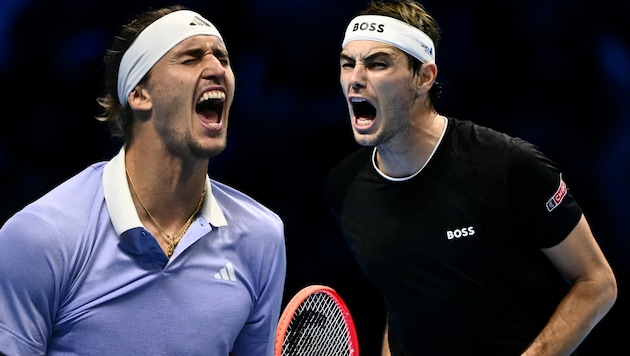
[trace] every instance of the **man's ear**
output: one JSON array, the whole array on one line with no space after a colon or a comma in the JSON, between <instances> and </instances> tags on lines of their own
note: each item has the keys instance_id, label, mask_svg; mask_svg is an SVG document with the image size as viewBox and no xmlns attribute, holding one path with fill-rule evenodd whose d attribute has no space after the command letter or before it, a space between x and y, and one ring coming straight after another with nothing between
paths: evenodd
<instances>
[{"instance_id":1,"label":"man's ear","mask_svg":"<svg viewBox=\"0 0 630 356\"><path fill-rule=\"evenodd\" d=\"M435 63L423 63L419 69L418 78L418 88L422 87L423 89L428 91L433 85L436 82L438 69Z\"/></svg>"},{"instance_id":2,"label":"man's ear","mask_svg":"<svg viewBox=\"0 0 630 356\"><path fill-rule=\"evenodd\" d=\"M128 97L128 102L130 107L135 110L150 110L152 105L151 103L150 96L146 90L142 86L138 85L131 91Z\"/></svg>"}]
</instances>

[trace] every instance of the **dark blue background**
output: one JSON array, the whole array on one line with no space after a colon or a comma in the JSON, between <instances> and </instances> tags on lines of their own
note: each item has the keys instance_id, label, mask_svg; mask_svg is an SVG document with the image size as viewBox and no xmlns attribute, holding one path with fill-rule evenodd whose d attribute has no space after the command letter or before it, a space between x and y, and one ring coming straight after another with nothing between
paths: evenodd
<instances>
[{"instance_id":1,"label":"dark blue background","mask_svg":"<svg viewBox=\"0 0 630 356\"><path fill-rule=\"evenodd\" d=\"M443 40L437 50L438 79L446 85L441 113L483 124L536 143L563 168L567 183L582 206L601 245L617 273L620 287L618 302L583 344L580 355L606 355L625 348L625 331L628 322L627 299L630 199L630 28L630 2L621 0L437 1L423 2L443 27ZM321 192L323 176L330 167L355 148L338 79L338 55L345 25L366 1L314 0L308 1L239 0L233 1L180 1L205 15L220 29L227 44L237 78L236 98L232 110L227 150L210 164L210 176L243 190L278 212L286 222L288 255L286 299L306 284L325 283L337 289L350 307L358 327L364 356L375 355L381 335L384 312L380 301L358 271L330 217ZM101 113L95 99L103 94L102 56L120 26L142 9L172 4L164 1L72 1L0 0L0 82L3 88L0 141L0 223L23 206L93 162L110 158L117 148L108 135L105 125L93 118Z\"/></svg>"}]
</instances>

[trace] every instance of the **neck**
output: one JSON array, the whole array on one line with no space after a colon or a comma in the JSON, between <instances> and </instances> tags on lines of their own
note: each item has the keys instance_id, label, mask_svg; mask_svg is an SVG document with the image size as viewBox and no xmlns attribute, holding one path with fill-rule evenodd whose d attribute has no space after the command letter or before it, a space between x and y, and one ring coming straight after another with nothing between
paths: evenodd
<instances>
[{"instance_id":1,"label":"neck","mask_svg":"<svg viewBox=\"0 0 630 356\"><path fill-rule=\"evenodd\" d=\"M156 160L156 155L137 146L133 146L126 149L125 164L129 177L134 184L137 195L132 194L136 208L143 223L149 221L149 217L144 211L143 204L169 235L177 232L197 206L200 197L206 185L207 173L207 162L195 161L188 161L163 154L161 160Z\"/></svg>"},{"instance_id":2,"label":"neck","mask_svg":"<svg viewBox=\"0 0 630 356\"><path fill-rule=\"evenodd\" d=\"M178 230L171 230L170 226L165 228L162 225L141 199L136 186L128 170L126 170L127 179L131 189L139 216L144 216L145 226L150 225L146 223L148 216L148 221L153 228L151 230L152 234L157 237L160 236L163 242L160 242L160 244L169 258L170 258L176 246L184 235L192 223L192 222L201 209L206 193L206 185L204 185L202 193L194 210L188 217ZM140 210L136 205L140 205L144 214L140 214Z\"/></svg>"},{"instance_id":3,"label":"neck","mask_svg":"<svg viewBox=\"0 0 630 356\"><path fill-rule=\"evenodd\" d=\"M374 157L374 163L380 172L387 176L395 178L404 177L417 174L426 164L437 147L443 135L446 125L446 118L435 113L429 117L420 125L413 126L418 129L408 131L403 135L399 136L397 141L379 145L376 149L376 153Z\"/></svg>"}]
</instances>

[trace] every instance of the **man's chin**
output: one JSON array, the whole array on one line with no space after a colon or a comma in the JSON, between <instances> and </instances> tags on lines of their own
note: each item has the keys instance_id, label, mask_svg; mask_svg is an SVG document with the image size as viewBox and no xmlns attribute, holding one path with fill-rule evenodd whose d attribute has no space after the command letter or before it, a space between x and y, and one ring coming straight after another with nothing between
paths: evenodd
<instances>
[{"instance_id":1,"label":"man's chin","mask_svg":"<svg viewBox=\"0 0 630 356\"><path fill-rule=\"evenodd\" d=\"M207 159L215 157L222 153L226 148L226 141L225 139L220 142L215 143L212 145L208 145L201 147L199 146L191 148L191 151L194 156L200 159Z\"/></svg>"}]
</instances>

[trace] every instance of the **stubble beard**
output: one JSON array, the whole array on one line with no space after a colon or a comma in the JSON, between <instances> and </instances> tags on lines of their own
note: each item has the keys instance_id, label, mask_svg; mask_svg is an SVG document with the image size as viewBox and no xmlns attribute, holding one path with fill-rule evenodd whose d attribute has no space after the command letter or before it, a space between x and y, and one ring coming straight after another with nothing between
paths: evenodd
<instances>
[{"instance_id":1,"label":"stubble beard","mask_svg":"<svg viewBox=\"0 0 630 356\"><path fill-rule=\"evenodd\" d=\"M189 150L191 155L196 158L200 160L213 158L217 156L224 151L227 145L224 137L222 142L211 147L206 147L199 144L195 141L191 141L188 145Z\"/></svg>"},{"instance_id":2,"label":"stubble beard","mask_svg":"<svg viewBox=\"0 0 630 356\"><path fill-rule=\"evenodd\" d=\"M174 127L166 127L162 130L162 136L166 138L165 142L169 151L176 155L192 158L198 160L206 160L217 156L224 151L227 145L225 133L218 134L213 137L213 143L204 145L189 131L183 132L179 131Z\"/></svg>"}]
</instances>

